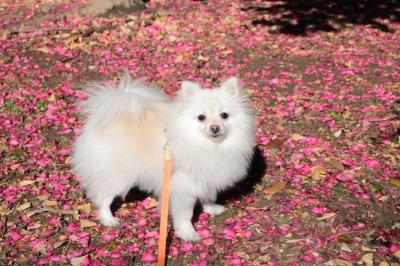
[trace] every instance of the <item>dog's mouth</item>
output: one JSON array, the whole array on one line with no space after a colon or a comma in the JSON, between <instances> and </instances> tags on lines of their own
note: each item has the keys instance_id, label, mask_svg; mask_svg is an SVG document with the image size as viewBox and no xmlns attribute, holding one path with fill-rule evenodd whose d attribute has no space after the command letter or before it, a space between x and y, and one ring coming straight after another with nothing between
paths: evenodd
<instances>
[{"instance_id":1,"label":"dog's mouth","mask_svg":"<svg viewBox=\"0 0 400 266\"><path fill-rule=\"evenodd\" d=\"M218 144L223 142L224 141L226 136L224 136L226 135L220 132L216 133L214 133L210 132L209 135L209 140L214 143Z\"/></svg>"},{"instance_id":2,"label":"dog's mouth","mask_svg":"<svg viewBox=\"0 0 400 266\"><path fill-rule=\"evenodd\" d=\"M220 133L212 133L209 135L213 138L219 138L217 137L222 136L222 134Z\"/></svg>"}]
</instances>

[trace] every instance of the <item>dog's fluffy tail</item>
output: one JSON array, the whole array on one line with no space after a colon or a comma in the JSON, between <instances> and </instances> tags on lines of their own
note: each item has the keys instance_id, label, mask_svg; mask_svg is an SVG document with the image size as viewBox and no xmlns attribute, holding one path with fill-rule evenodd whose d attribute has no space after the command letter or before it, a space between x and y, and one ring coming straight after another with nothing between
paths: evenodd
<instances>
[{"instance_id":1,"label":"dog's fluffy tail","mask_svg":"<svg viewBox=\"0 0 400 266\"><path fill-rule=\"evenodd\" d=\"M116 117L124 115L130 116L134 119L140 119L142 116L145 108L151 107L154 103L161 102L167 102L171 100L167 96L159 90L145 85L142 80L133 80L127 71L126 71L117 88L108 83L93 83L88 87L89 95L88 99L82 105L84 112L88 114L88 123L99 127L106 126L110 121Z\"/></svg>"}]
</instances>

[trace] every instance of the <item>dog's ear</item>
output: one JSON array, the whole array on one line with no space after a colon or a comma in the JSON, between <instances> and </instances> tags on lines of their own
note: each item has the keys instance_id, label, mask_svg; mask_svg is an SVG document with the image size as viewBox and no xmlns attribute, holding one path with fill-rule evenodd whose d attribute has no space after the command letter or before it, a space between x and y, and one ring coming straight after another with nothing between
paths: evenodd
<instances>
[{"instance_id":1,"label":"dog's ear","mask_svg":"<svg viewBox=\"0 0 400 266\"><path fill-rule=\"evenodd\" d=\"M183 100L187 101L191 99L195 93L201 89L200 84L192 82L188 81L183 81L181 85L181 88L178 94Z\"/></svg>"},{"instance_id":2,"label":"dog's ear","mask_svg":"<svg viewBox=\"0 0 400 266\"><path fill-rule=\"evenodd\" d=\"M240 83L239 79L235 77L231 77L223 82L221 85L221 89L224 90L233 96L243 96L243 94L245 94Z\"/></svg>"}]
</instances>

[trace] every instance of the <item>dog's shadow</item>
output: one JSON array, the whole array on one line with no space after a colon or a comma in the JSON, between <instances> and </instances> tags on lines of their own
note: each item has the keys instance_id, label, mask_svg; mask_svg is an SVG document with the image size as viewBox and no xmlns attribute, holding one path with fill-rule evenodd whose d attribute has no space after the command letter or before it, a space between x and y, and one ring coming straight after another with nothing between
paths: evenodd
<instances>
[{"instance_id":1,"label":"dog's shadow","mask_svg":"<svg viewBox=\"0 0 400 266\"><path fill-rule=\"evenodd\" d=\"M242 197L250 194L254 192L254 186L259 183L260 183L262 179L265 174L267 168L264 156L257 145L254 149L252 160L248 169L246 177L242 180L238 182L232 187L225 191L221 192L218 196L217 202L221 205L230 201L238 199Z\"/></svg>"},{"instance_id":2,"label":"dog's shadow","mask_svg":"<svg viewBox=\"0 0 400 266\"><path fill-rule=\"evenodd\" d=\"M262 152L257 145L254 149L253 156L245 178L238 182L232 187L231 187L226 190L219 193L217 199L217 203L223 205L227 203L241 198L254 192L254 186L261 182L263 176L264 176L267 169L267 166ZM199 216L202 211L201 203L198 203L195 208L193 218L193 222L198 221Z\"/></svg>"},{"instance_id":3,"label":"dog's shadow","mask_svg":"<svg viewBox=\"0 0 400 266\"><path fill-rule=\"evenodd\" d=\"M149 193L147 193L141 190L137 187L132 187L126 196L124 200L120 197L115 197L110 207L112 213L115 217L115 214L124 202L128 203L130 202L134 202L141 201L145 199L149 196Z\"/></svg>"}]
</instances>

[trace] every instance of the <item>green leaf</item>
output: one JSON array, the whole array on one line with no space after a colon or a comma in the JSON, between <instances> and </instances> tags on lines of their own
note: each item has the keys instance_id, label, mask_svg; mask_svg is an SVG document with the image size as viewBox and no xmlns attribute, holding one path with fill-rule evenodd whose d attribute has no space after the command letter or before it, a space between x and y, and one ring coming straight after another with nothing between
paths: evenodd
<instances>
[{"instance_id":1,"label":"green leaf","mask_svg":"<svg viewBox=\"0 0 400 266\"><path fill-rule=\"evenodd\" d=\"M49 102L44 101L40 101L38 102L37 103L37 107L39 110L43 110L47 107L48 103Z\"/></svg>"},{"instance_id":2,"label":"green leaf","mask_svg":"<svg viewBox=\"0 0 400 266\"><path fill-rule=\"evenodd\" d=\"M15 150L13 150L12 155L18 157L22 154L22 151L17 149Z\"/></svg>"},{"instance_id":3,"label":"green leaf","mask_svg":"<svg viewBox=\"0 0 400 266\"><path fill-rule=\"evenodd\" d=\"M4 152L8 152L8 147L5 145L4 145L0 147L0 153Z\"/></svg>"},{"instance_id":4,"label":"green leaf","mask_svg":"<svg viewBox=\"0 0 400 266\"><path fill-rule=\"evenodd\" d=\"M377 191L381 191L383 187L382 186L381 184L377 183L372 185L373 189Z\"/></svg>"},{"instance_id":5,"label":"green leaf","mask_svg":"<svg viewBox=\"0 0 400 266\"><path fill-rule=\"evenodd\" d=\"M11 108L11 112L17 115L20 115L22 112L22 108L19 106L13 106L15 107Z\"/></svg>"},{"instance_id":6,"label":"green leaf","mask_svg":"<svg viewBox=\"0 0 400 266\"><path fill-rule=\"evenodd\" d=\"M3 105L5 105L3 106L10 109L15 106L13 101L5 101Z\"/></svg>"},{"instance_id":7,"label":"green leaf","mask_svg":"<svg viewBox=\"0 0 400 266\"><path fill-rule=\"evenodd\" d=\"M17 115L21 114L22 112L22 108L20 106L16 105L15 104L13 101L5 101L4 103L4 107L8 109L13 113Z\"/></svg>"},{"instance_id":8,"label":"green leaf","mask_svg":"<svg viewBox=\"0 0 400 266\"><path fill-rule=\"evenodd\" d=\"M340 120L341 119L339 115L334 112L332 112L331 115L331 117L335 119L336 120Z\"/></svg>"}]
</instances>

